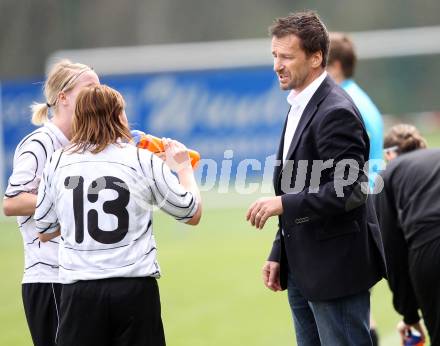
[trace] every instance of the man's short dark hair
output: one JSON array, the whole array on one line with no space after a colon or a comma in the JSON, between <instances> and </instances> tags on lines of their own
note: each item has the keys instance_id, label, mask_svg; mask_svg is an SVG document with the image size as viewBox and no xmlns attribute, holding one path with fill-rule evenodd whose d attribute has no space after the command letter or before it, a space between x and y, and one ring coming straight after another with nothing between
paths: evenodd
<instances>
[{"instance_id":1,"label":"man's short dark hair","mask_svg":"<svg viewBox=\"0 0 440 346\"><path fill-rule=\"evenodd\" d=\"M337 61L339 61L341 65L342 72L345 78L352 78L354 74L357 59L353 43L349 37L345 33L332 32L330 35L330 48L329 52L328 65L330 65Z\"/></svg>"},{"instance_id":2,"label":"man's short dark hair","mask_svg":"<svg viewBox=\"0 0 440 346\"><path fill-rule=\"evenodd\" d=\"M322 61L321 66L326 68L329 45L329 36L328 31L316 12L312 11L307 11L305 12L298 12L292 13L286 17L279 18L275 19L274 23L270 26L269 31L270 35L278 38L282 38L291 34L295 35L300 39L301 45L307 56L319 51L322 51Z\"/></svg>"}]
</instances>

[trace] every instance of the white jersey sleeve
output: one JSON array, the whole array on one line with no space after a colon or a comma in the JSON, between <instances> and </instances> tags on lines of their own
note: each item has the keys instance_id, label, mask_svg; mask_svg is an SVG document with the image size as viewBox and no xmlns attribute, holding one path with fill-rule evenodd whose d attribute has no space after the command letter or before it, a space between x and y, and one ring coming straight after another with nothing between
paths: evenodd
<instances>
[{"instance_id":1,"label":"white jersey sleeve","mask_svg":"<svg viewBox=\"0 0 440 346\"><path fill-rule=\"evenodd\" d=\"M5 192L5 198L13 198L21 193L28 193L37 194L40 182L43 178L43 171L46 164L56 150L65 146L70 142L59 128L49 121L23 138L17 146L14 155L12 174L9 179L7 188ZM55 238L45 243L41 243L38 237L37 230L33 215L16 217L23 240L24 250L24 268L23 283L43 283L59 282L59 265L58 267L59 238ZM48 231L52 226L46 225L43 230L49 226Z\"/></svg>"},{"instance_id":2,"label":"white jersey sleeve","mask_svg":"<svg viewBox=\"0 0 440 346\"><path fill-rule=\"evenodd\" d=\"M14 164L13 171L9 179L7 188L5 193L5 197L13 197L23 192L36 193L45 164L48 159L48 149L45 149L51 146L49 143L45 143L44 135L41 133L35 133L35 134L22 142L17 149L14 156Z\"/></svg>"},{"instance_id":3,"label":"white jersey sleeve","mask_svg":"<svg viewBox=\"0 0 440 346\"><path fill-rule=\"evenodd\" d=\"M152 195L153 203L166 213L172 216L177 220L183 222L187 222L193 217L197 210L199 203L194 195L183 187L179 182L177 178L171 171L167 164L155 155L146 150L138 149L138 156L140 165L145 176L150 183L150 187Z\"/></svg>"},{"instance_id":4,"label":"white jersey sleeve","mask_svg":"<svg viewBox=\"0 0 440 346\"><path fill-rule=\"evenodd\" d=\"M53 155L50 161L47 162L44 169L38 191L37 205L34 216L37 230L40 233L52 233L58 230L59 226L58 218L56 213L53 196L50 189L54 172L56 169L62 154L62 150L58 150Z\"/></svg>"}]
</instances>

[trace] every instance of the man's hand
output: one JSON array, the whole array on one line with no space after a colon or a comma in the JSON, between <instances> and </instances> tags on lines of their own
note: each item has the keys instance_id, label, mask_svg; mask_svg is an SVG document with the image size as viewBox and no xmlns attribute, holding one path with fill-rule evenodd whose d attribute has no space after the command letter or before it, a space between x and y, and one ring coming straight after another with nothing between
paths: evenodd
<instances>
[{"instance_id":1,"label":"man's hand","mask_svg":"<svg viewBox=\"0 0 440 346\"><path fill-rule=\"evenodd\" d=\"M422 342L425 342L426 338L424 330L420 322L415 323L417 324L409 325L406 324L402 321L400 321L397 326L397 329L399 333L401 338L402 344L403 346L408 337L409 333L411 329L412 328L419 332L422 339Z\"/></svg>"},{"instance_id":2,"label":"man's hand","mask_svg":"<svg viewBox=\"0 0 440 346\"><path fill-rule=\"evenodd\" d=\"M263 267L262 269L262 273L263 281L266 287L275 292L277 291L281 291L282 289L280 283L280 266L279 262L267 261Z\"/></svg>"},{"instance_id":3,"label":"man's hand","mask_svg":"<svg viewBox=\"0 0 440 346\"><path fill-rule=\"evenodd\" d=\"M281 198L280 196L276 197L271 197L261 198L256 201L250 206L246 216L246 220L250 222L254 226L259 229L263 228L268 218L272 216L281 215L283 212L283 208Z\"/></svg>"}]
</instances>

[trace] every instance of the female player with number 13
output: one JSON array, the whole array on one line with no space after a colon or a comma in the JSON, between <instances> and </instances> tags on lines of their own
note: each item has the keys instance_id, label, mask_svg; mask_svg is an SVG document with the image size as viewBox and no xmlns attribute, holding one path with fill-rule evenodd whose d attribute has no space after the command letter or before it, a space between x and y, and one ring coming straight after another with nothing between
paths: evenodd
<instances>
[{"instance_id":1,"label":"female player with number 13","mask_svg":"<svg viewBox=\"0 0 440 346\"><path fill-rule=\"evenodd\" d=\"M201 215L201 202L199 190L196 184L187 149L176 141L165 141L166 162L146 150L140 149L131 144L131 137L124 109L124 100L118 92L106 86L93 86L82 91L78 96L73 121L73 134L70 146L55 152L50 163L46 165L38 195L38 207L35 214L36 224L39 230L44 230L45 239L51 238L46 235L61 228L59 260L59 278L63 286L60 311L61 319L58 345L104 346L109 345L144 345L165 346L165 340L161 318L159 293L156 280L160 275L160 269L156 259L156 245L152 228L152 207L157 206L177 220L194 225L199 222ZM171 172L170 168L177 173L178 179Z\"/></svg>"}]
</instances>

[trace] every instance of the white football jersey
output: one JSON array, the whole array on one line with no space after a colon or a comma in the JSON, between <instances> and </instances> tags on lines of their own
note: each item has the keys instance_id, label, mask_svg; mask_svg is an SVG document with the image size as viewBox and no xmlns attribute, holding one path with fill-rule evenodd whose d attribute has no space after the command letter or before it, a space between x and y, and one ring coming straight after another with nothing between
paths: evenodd
<instances>
[{"instance_id":1,"label":"white football jersey","mask_svg":"<svg viewBox=\"0 0 440 346\"><path fill-rule=\"evenodd\" d=\"M160 277L160 270L156 256L156 244L153 234L152 216L153 206L158 207L176 219L184 222L192 218L198 207L198 202L192 193L185 191L167 165L160 159L146 150L139 149L130 144L112 144L98 154L93 154L88 151L81 153L72 153L67 149L57 151L45 169L38 196L38 207L35 214L37 227L40 232L53 232L61 227L61 235L59 255L60 271L60 282L65 284L83 280L92 280L115 277Z\"/></svg>"},{"instance_id":2,"label":"white football jersey","mask_svg":"<svg viewBox=\"0 0 440 346\"><path fill-rule=\"evenodd\" d=\"M22 192L33 193L37 193L44 167L46 163L50 158L54 151L67 145L69 142L59 128L52 123L48 122L24 138L18 145L14 154L13 169L12 175L10 176L5 194L6 198L16 196ZM38 238L38 233L36 229L35 222L32 216L19 216L17 219L24 243L24 248L25 266L23 279L22 283L54 282L58 282L58 237L49 242L41 243Z\"/></svg>"}]
</instances>

